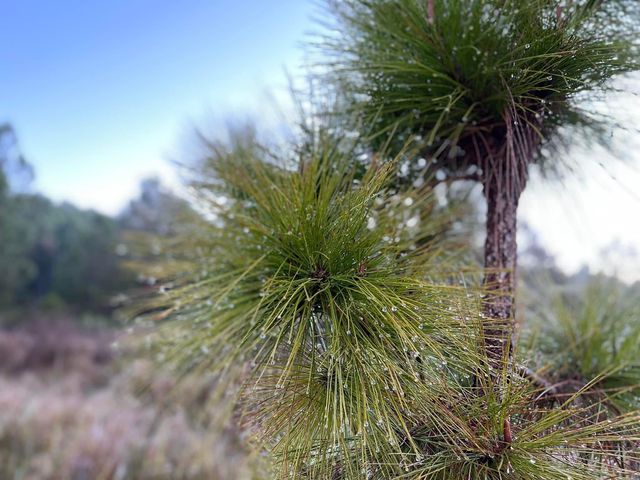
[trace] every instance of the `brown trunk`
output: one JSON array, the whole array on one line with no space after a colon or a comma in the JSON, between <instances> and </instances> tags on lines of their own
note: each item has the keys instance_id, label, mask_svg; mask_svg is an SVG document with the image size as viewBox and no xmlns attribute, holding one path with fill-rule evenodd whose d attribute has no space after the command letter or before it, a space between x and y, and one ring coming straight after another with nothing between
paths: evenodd
<instances>
[{"instance_id":1,"label":"brown trunk","mask_svg":"<svg viewBox=\"0 0 640 480\"><path fill-rule=\"evenodd\" d=\"M483 312L486 318L485 341L488 357L492 365L499 365L510 357L510 346L514 328L514 310L515 272L517 257L516 231L517 227L517 210L522 187L514 188L514 180L506 177L506 172L496 172L484 181L484 193L487 204L486 233L485 252L484 256L485 264Z\"/></svg>"}]
</instances>

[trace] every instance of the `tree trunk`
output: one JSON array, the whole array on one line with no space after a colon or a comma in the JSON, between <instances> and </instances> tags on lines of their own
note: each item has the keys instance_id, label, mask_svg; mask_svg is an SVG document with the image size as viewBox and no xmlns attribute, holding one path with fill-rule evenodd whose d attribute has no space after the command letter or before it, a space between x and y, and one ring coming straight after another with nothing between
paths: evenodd
<instances>
[{"instance_id":1,"label":"tree trunk","mask_svg":"<svg viewBox=\"0 0 640 480\"><path fill-rule=\"evenodd\" d=\"M485 263L483 311L485 318L485 345L490 364L495 367L501 365L510 358L512 340L515 324L514 314L515 272L517 260L517 244L516 240L517 220L517 211L520 195L524 186L508 177L509 173L506 168L504 172L494 171L484 182L484 193L487 203L486 236L484 259Z\"/></svg>"}]
</instances>

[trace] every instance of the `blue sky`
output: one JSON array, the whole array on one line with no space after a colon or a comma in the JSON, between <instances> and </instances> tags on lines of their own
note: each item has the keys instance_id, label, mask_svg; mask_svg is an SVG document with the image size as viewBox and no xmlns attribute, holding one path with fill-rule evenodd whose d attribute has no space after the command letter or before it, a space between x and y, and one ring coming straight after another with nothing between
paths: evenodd
<instances>
[{"instance_id":1,"label":"blue sky","mask_svg":"<svg viewBox=\"0 0 640 480\"><path fill-rule=\"evenodd\" d=\"M316 11L312 0L35 0L3 0L0 9L0 122L9 121L15 126L24 152L37 171L34 188L59 201L64 200L114 214L136 193L140 179L156 173L170 184L179 184L168 159L181 157L181 147L194 125L206 128L231 115L251 114L263 118L270 109L265 92L283 92L286 86L284 67L295 73L302 62L301 42L313 27L310 17ZM586 261L592 268L621 273L627 279L640 279L640 257L611 260L600 251L617 240L623 248L640 251L640 222L636 221L640 203L637 187L640 183L640 142L636 141L631 153L635 153L635 163L615 166L612 175L595 167L586 175L555 185L532 181L522 200L521 216L539 232L541 241L567 270L575 270ZM575 152L579 156L600 160L607 152ZM634 81L632 88L637 94L640 81Z\"/></svg>"},{"instance_id":2,"label":"blue sky","mask_svg":"<svg viewBox=\"0 0 640 480\"><path fill-rule=\"evenodd\" d=\"M284 66L294 70L301 58L300 42L312 25L309 19L313 9L310 3L299 0L258 1L198 0L169 1L165 0L3 0L0 18L0 121L9 121L15 126L23 149L36 171L35 188L58 200L66 199L110 213L115 213L134 192L141 177L155 172L169 177L173 174L167 161L189 127L209 117L221 117L251 109L255 111L267 89L280 89L285 85Z\"/></svg>"}]
</instances>

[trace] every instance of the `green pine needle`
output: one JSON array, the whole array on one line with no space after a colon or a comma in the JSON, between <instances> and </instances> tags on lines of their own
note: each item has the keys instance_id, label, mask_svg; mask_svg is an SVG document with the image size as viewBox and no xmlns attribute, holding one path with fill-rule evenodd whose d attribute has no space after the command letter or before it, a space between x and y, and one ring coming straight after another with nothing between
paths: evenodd
<instances>
[{"instance_id":1,"label":"green pine needle","mask_svg":"<svg viewBox=\"0 0 640 480\"><path fill-rule=\"evenodd\" d=\"M597 128L604 118L594 117L581 108L586 92L594 93L608 88L611 77L638 70L638 21L640 17L640 4L634 0L557 2L549 0L433 0L433 18L429 12L429 0L326 0L327 10L336 21L326 23L328 33L318 38L317 47L325 56L321 63L324 73L345 99L347 113L368 129L373 146L390 141L399 148L409 139L421 140L425 152L437 160L437 167L455 176L465 172L471 164L482 168L490 155L499 156L500 149L512 136L525 164L538 158L537 147L543 139L554 140L559 125Z\"/></svg>"}]
</instances>

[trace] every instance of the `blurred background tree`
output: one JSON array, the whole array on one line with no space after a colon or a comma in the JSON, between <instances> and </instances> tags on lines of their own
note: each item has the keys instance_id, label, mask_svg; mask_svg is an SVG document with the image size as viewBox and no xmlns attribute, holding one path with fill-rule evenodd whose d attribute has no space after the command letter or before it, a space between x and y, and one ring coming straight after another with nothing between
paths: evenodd
<instances>
[{"instance_id":1,"label":"blurred background tree","mask_svg":"<svg viewBox=\"0 0 640 480\"><path fill-rule=\"evenodd\" d=\"M135 286L133 273L124 267L123 260L127 253L127 247L123 242L123 231L127 229L143 230L152 233L166 233L173 214L186 205L170 193L162 188L157 180L143 181L141 197L131 202L131 206L117 219L89 210L80 209L69 203L56 204L42 195L30 193L27 187L34 174L33 170L20 152L15 132L10 125L0 127L0 253L0 310L68 310L72 312L90 312L110 316L117 305L117 297Z\"/></svg>"},{"instance_id":2,"label":"blurred background tree","mask_svg":"<svg viewBox=\"0 0 640 480\"><path fill-rule=\"evenodd\" d=\"M130 275L121 269L118 249L120 232L116 220L93 211L81 210L68 203L56 205L42 195L26 194L12 194L5 197L2 218L3 222L0 261L3 270L2 301L3 306L37 307L70 307L74 309L108 312L110 297L130 286Z\"/></svg>"},{"instance_id":3,"label":"blurred background tree","mask_svg":"<svg viewBox=\"0 0 640 480\"><path fill-rule=\"evenodd\" d=\"M118 217L118 224L123 230L141 231L164 236L168 236L175 232L179 218L188 214L191 210L187 201L177 196L163 185L157 177L151 177L142 180L140 184L140 194L138 198L133 199Z\"/></svg>"}]
</instances>

